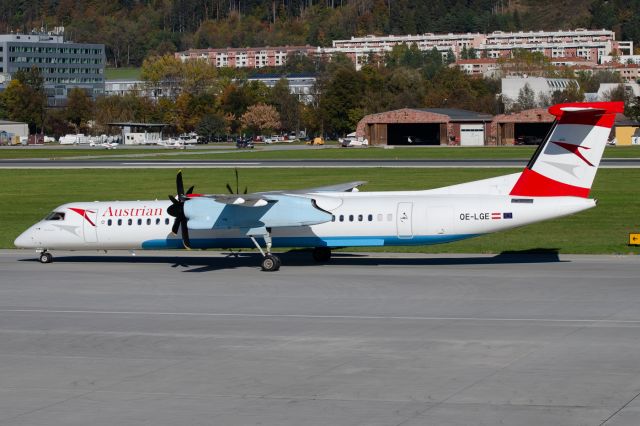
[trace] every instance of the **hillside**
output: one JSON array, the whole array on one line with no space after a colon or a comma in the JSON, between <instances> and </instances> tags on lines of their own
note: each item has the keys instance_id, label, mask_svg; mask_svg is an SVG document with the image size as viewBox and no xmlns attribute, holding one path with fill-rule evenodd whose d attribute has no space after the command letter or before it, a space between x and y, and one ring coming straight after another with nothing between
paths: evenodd
<instances>
[{"instance_id":1,"label":"hillside","mask_svg":"<svg viewBox=\"0 0 640 426\"><path fill-rule=\"evenodd\" d=\"M433 0L429 1L419 0L117 0L106 2L99 0L0 0L0 32L23 31L65 25L67 38L80 42L106 43L108 61L111 66L137 66L149 55L169 53L190 48L255 46L264 45L330 45L333 39L347 38L353 35L470 32L567 29L580 27L614 29L619 39L630 40L640 44L640 0Z\"/></svg>"}]
</instances>

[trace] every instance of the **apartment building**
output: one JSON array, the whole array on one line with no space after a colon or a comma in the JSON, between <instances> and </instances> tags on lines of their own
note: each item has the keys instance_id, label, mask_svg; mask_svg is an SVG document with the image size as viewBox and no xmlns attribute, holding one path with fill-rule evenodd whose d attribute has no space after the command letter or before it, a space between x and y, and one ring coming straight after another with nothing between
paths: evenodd
<instances>
[{"instance_id":1,"label":"apartment building","mask_svg":"<svg viewBox=\"0 0 640 426\"><path fill-rule=\"evenodd\" d=\"M497 59L511 56L515 49L522 49L534 52L540 52L550 58L578 57L590 62L601 63L603 57L615 52L619 55L631 55L633 51L633 41L616 41L614 31L602 30L575 29L575 30L514 32L496 31L489 34L472 33L462 34L432 34L396 36L397 35L353 37L347 40L334 40L331 48L322 48L322 54L329 55L341 52L351 58L359 69L371 54L381 55L392 50L394 46L402 44L416 44L420 50L427 51L435 48L445 56L451 49L458 59L464 50L474 49L479 57Z\"/></svg>"},{"instance_id":2,"label":"apartment building","mask_svg":"<svg viewBox=\"0 0 640 426\"><path fill-rule=\"evenodd\" d=\"M310 55L316 53L316 48L309 46L281 46L279 47L258 47L236 48L222 48L192 49L185 51L175 53L175 57L183 61L197 59L205 60L219 68L225 67L238 68L250 68L275 67L284 66L289 55L297 54Z\"/></svg>"}]
</instances>

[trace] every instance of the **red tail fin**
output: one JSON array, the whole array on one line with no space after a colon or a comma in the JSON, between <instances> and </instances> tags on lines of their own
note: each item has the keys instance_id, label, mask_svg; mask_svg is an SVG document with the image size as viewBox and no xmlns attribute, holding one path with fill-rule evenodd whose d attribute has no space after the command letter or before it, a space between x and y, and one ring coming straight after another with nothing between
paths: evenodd
<instances>
[{"instance_id":1,"label":"red tail fin","mask_svg":"<svg viewBox=\"0 0 640 426\"><path fill-rule=\"evenodd\" d=\"M595 102L593 103L572 103L555 105L549 108L549 112L555 115L557 119L547 137L536 152L512 189L510 195L523 196L569 196L588 197L593 181L617 113L622 113L625 105L621 102Z\"/></svg>"}]
</instances>

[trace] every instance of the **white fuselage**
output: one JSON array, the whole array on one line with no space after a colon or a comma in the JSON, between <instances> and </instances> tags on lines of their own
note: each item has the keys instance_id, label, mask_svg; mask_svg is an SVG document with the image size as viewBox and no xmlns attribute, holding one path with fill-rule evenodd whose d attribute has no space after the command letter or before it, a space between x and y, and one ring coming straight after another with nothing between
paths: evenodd
<instances>
[{"instance_id":1,"label":"white fuselage","mask_svg":"<svg viewBox=\"0 0 640 426\"><path fill-rule=\"evenodd\" d=\"M458 240L572 214L595 206L595 200L577 197L517 197L506 195L472 195L439 193L435 191L401 191L397 192L352 192L296 194L316 201L317 207L332 214L332 221L310 226L280 227L271 229L274 247L331 247L435 244ZM82 202L65 204L54 210L64 217L43 220L30 227L16 239L15 245L22 248L79 250L84 249L162 249L183 247L179 231L177 236L170 232L175 218L166 213L171 201L154 201L98 202ZM242 229L216 229L189 230L192 248L242 248L255 246Z\"/></svg>"}]
</instances>

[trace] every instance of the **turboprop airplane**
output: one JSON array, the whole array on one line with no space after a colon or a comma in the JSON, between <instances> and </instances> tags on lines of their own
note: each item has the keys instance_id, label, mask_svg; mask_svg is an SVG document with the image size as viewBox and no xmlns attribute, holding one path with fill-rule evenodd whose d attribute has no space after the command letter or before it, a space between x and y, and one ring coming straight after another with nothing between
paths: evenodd
<instances>
[{"instance_id":1,"label":"turboprop airplane","mask_svg":"<svg viewBox=\"0 0 640 426\"><path fill-rule=\"evenodd\" d=\"M241 194L227 185L230 194L206 195L193 193L193 186L185 192L181 172L177 176L177 194L164 201L88 202L67 203L56 208L46 218L32 226L15 240L16 247L37 249L41 263L52 262L51 249L78 250L212 248L257 248L263 256L261 266L264 271L278 271L281 260L271 251L273 247L311 247L316 261L329 261L332 248L354 246L422 245L451 242L572 214L592 208L597 202L588 196L616 114L624 110L621 102L559 104L548 109L557 119L523 172L435 189L418 191L358 192L356 188L365 182L354 182L305 190L277 191Z\"/></svg>"}]
</instances>

